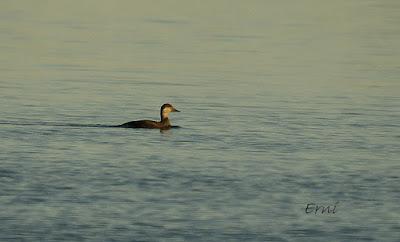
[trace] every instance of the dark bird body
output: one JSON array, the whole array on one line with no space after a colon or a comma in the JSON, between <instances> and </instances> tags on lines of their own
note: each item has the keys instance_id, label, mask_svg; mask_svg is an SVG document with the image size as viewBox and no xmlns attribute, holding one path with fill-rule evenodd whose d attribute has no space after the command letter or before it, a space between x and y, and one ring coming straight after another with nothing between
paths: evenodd
<instances>
[{"instance_id":1,"label":"dark bird body","mask_svg":"<svg viewBox=\"0 0 400 242\"><path fill-rule=\"evenodd\" d=\"M138 128L157 129L164 130L177 127L179 126L172 126L169 120L168 115L170 112L180 112L179 110L175 109L172 105L167 103L167 104L162 105L162 106L160 110L161 121L143 120L131 121L120 125L117 127L130 128Z\"/></svg>"}]
</instances>

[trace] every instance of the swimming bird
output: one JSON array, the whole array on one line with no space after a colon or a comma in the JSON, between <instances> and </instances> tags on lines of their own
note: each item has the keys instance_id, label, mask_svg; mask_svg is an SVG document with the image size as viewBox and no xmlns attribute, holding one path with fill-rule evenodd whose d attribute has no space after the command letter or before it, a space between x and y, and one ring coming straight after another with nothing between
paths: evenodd
<instances>
[{"instance_id":1,"label":"swimming bird","mask_svg":"<svg viewBox=\"0 0 400 242\"><path fill-rule=\"evenodd\" d=\"M170 112L181 112L175 108L171 105L171 104L167 103L161 106L160 113L161 119L160 121L144 120L140 120L128 122L120 125L117 127L130 128L142 128L155 129L166 130L172 128L179 127L177 126L172 126L169 120L168 116Z\"/></svg>"}]
</instances>

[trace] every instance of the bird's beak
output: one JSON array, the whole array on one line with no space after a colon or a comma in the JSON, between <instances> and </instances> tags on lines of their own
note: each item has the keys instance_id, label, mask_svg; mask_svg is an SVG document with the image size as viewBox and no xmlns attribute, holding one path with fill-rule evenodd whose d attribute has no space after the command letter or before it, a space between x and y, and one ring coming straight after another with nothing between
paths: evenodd
<instances>
[{"instance_id":1,"label":"bird's beak","mask_svg":"<svg viewBox=\"0 0 400 242\"><path fill-rule=\"evenodd\" d=\"M180 112L180 111L174 108L173 107L173 112Z\"/></svg>"}]
</instances>

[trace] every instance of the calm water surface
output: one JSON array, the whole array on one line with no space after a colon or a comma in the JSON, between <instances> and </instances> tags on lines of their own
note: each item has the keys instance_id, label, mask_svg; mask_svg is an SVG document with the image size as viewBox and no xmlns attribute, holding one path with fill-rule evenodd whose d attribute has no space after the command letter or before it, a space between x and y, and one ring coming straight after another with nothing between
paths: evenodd
<instances>
[{"instance_id":1,"label":"calm water surface","mask_svg":"<svg viewBox=\"0 0 400 242\"><path fill-rule=\"evenodd\" d=\"M83 1L1 1L0 6L0 206L0 241L6 241L291 241L396 241L400 236L400 124L400 2L396 0L304 1ZM166 102L174 104L182 112L171 114L172 123L183 127L165 132L103 127L137 119L158 119L160 105ZM305 213L305 207L309 204L337 206L335 214Z\"/></svg>"}]
</instances>

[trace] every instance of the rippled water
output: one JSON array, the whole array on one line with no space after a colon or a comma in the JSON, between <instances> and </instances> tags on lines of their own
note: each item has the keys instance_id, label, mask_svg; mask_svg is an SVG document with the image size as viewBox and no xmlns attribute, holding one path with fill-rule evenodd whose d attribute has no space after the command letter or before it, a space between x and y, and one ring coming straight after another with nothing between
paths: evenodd
<instances>
[{"instance_id":1,"label":"rippled water","mask_svg":"<svg viewBox=\"0 0 400 242\"><path fill-rule=\"evenodd\" d=\"M400 238L399 188L400 112L400 3L394 0L372 1L359 0L341 1L195 1L83 1L1 1L0 6L0 139L0 241L37 241L222 241L342 241L361 240L394 241ZM169 101L182 112L171 114L172 123L183 128L166 131L126 129L107 127L136 119L158 119L160 105ZM335 213L306 213L307 204L336 207Z\"/></svg>"}]
</instances>

